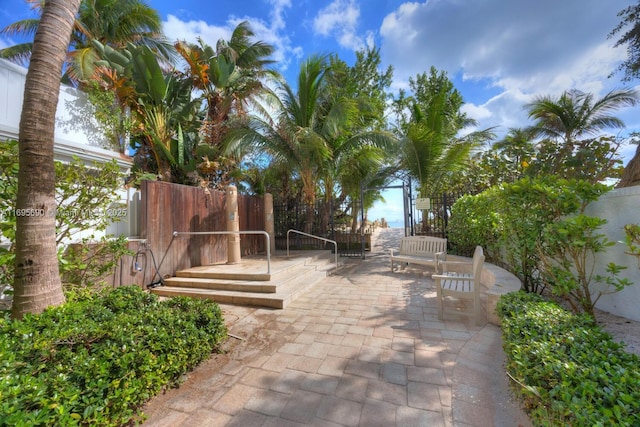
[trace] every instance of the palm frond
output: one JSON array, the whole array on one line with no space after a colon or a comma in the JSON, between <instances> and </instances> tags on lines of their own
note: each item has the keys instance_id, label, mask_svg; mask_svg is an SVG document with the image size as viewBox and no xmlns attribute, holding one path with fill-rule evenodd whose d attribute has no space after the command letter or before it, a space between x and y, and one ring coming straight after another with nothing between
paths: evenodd
<instances>
[{"instance_id":1,"label":"palm frond","mask_svg":"<svg viewBox=\"0 0 640 427\"><path fill-rule=\"evenodd\" d=\"M4 49L0 50L0 57L10 60L10 61L23 66L28 66L29 61L30 61L33 43L29 42L30 43L23 43L8 47Z\"/></svg>"}]
</instances>

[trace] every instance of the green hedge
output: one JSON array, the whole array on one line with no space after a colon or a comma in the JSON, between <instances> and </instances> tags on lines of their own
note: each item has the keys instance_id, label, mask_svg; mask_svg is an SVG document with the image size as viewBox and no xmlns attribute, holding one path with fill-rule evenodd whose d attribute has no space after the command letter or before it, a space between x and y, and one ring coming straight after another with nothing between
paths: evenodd
<instances>
[{"instance_id":1,"label":"green hedge","mask_svg":"<svg viewBox=\"0 0 640 427\"><path fill-rule=\"evenodd\" d=\"M159 301L156 296L145 292L136 286L118 288L104 295L96 295L49 309L40 315L27 316L21 321L0 318L0 425L23 426L64 425L116 426L131 422L140 417L140 406L164 387L176 384L182 375L207 358L227 334L219 306L211 301L181 298Z\"/></svg>"},{"instance_id":2,"label":"green hedge","mask_svg":"<svg viewBox=\"0 0 640 427\"><path fill-rule=\"evenodd\" d=\"M527 408L534 424L544 426L640 426L640 358L625 351L624 346L613 341L610 335L602 330L587 316L577 316L535 294L519 292L501 296L497 309L502 321L504 350L507 356L507 371L519 383L516 387Z\"/></svg>"}]
</instances>

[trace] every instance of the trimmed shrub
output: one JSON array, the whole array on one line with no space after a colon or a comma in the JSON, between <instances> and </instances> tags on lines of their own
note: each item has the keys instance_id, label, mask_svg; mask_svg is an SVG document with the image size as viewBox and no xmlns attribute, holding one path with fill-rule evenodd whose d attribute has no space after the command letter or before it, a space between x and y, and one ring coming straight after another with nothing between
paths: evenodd
<instances>
[{"instance_id":1,"label":"trimmed shrub","mask_svg":"<svg viewBox=\"0 0 640 427\"><path fill-rule=\"evenodd\" d=\"M546 426L640 426L640 358L625 351L623 345L613 341L610 335L600 329L589 316L573 314L536 294L519 292L502 296L498 304L497 311L502 320L503 344L507 359L507 371L518 384L517 393L522 399L535 425Z\"/></svg>"},{"instance_id":2,"label":"trimmed shrub","mask_svg":"<svg viewBox=\"0 0 640 427\"><path fill-rule=\"evenodd\" d=\"M28 315L20 321L9 319L8 315L0 320L0 425L27 426L66 425L117 426L132 422L140 416L140 406L165 387L177 384L182 375L210 356L213 350L227 335L219 305L211 301L180 297L160 302L156 296L132 286L118 288L107 293L84 296L38 315Z\"/></svg>"},{"instance_id":3,"label":"trimmed shrub","mask_svg":"<svg viewBox=\"0 0 640 427\"><path fill-rule=\"evenodd\" d=\"M564 218L582 213L587 205L610 189L605 185L576 180L561 179L555 176L544 176L535 178L524 178L512 183L493 187L477 195L463 197L454 203L448 230L448 237L453 248L463 254L470 251L477 245L483 246L488 254L488 259L512 272L521 280L523 289L530 292L541 293L549 283L545 283L541 275L540 247L544 242L546 228Z\"/></svg>"}]
</instances>

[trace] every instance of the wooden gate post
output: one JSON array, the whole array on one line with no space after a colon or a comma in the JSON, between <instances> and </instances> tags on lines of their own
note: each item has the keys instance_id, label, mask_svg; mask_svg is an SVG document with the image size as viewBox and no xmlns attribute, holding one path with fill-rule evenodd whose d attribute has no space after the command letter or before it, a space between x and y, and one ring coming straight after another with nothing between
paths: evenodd
<instances>
[{"instance_id":1,"label":"wooden gate post","mask_svg":"<svg viewBox=\"0 0 640 427\"><path fill-rule=\"evenodd\" d=\"M235 186L230 185L226 189L225 193L226 197L226 231L237 232L239 231L239 218L238 213L237 190ZM241 262L240 234L228 234L228 259L227 264L235 264Z\"/></svg>"},{"instance_id":2,"label":"wooden gate post","mask_svg":"<svg viewBox=\"0 0 640 427\"><path fill-rule=\"evenodd\" d=\"M273 254L275 251L275 230L274 219L273 196L269 193L265 193L263 200L264 200L264 217L265 231L268 233L270 241L270 252Z\"/></svg>"}]
</instances>

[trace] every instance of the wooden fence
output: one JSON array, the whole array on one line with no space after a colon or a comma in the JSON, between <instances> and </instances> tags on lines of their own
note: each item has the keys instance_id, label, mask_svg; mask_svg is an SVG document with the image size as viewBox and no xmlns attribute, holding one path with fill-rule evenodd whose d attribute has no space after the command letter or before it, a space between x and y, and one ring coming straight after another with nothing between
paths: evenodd
<instances>
[{"instance_id":1,"label":"wooden fence","mask_svg":"<svg viewBox=\"0 0 640 427\"><path fill-rule=\"evenodd\" d=\"M142 181L139 216L140 240L132 239L129 243L129 247L136 255L124 257L112 278L114 286L134 284L145 286L161 277L173 276L177 270L227 261L227 237L223 235L198 235L173 237L173 232L195 232L226 231L226 201L224 192L157 181ZM262 197L238 195L238 212L241 231L264 230L264 205ZM242 234L241 239L241 252L243 256L266 251L264 235L250 235Z\"/></svg>"}]
</instances>

